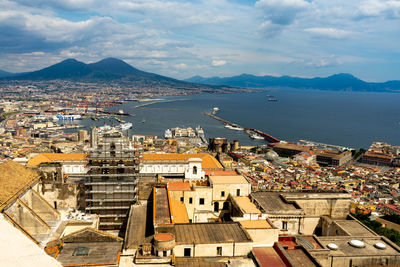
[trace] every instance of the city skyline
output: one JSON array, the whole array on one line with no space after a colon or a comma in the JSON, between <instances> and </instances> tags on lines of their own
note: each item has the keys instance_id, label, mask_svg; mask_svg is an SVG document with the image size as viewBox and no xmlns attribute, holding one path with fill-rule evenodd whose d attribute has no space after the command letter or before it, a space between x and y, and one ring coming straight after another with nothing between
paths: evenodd
<instances>
[{"instance_id":1,"label":"city skyline","mask_svg":"<svg viewBox=\"0 0 400 267\"><path fill-rule=\"evenodd\" d=\"M366 81L398 80L399 49L396 45L400 38L398 24L400 17L400 1L376 0L328 3L321 1L287 0L231 1L161 1L157 0L145 1L50 1L42 0L33 2L22 0L11 1L1 0L0 5L0 34L2 41L0 45L1 71L20 72L36 70L70 57L85 62L95 62L105 57L117 57L140 69L180 79L184 79L196 75L207 76L231 76L243 73L259 75L287 75L303 77L327 76L343 72L350 73Z\"/></svg>"}]
</instances>

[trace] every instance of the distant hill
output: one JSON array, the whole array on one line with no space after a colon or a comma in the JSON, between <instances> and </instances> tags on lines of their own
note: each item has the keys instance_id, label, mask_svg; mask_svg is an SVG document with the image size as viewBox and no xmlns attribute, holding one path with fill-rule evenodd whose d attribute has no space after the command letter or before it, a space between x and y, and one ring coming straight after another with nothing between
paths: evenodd
<instances>
[{"instance_id":1,"label":"distant hill","mask_svg":"<svg viewBox=\"0 0 400 267\"><path fill-rule=\"evenodd\" d=\"M0 71L0 78L11 76L14 74L12 73L1 70Z\"/></svg>"},{"instance_id":2,"label":"distant hill","mask_svg":"<svg viewBox=\"0 0 400 267\"><path fill-rule=\"evenodd\" d=\"M257 76L248 74L244 74L236 76L222 78L220 77L214 77L206 78L199 76L195 76L186 80L186 81L212 85L223 85L244 88L258 88L279 87L283 87L305 89L336 90L334 91L366 91L383 92L400 91L400 81L390 81L382 83L374 83L366 82L357 78L350 74L342 73L323 78L318 77L314 78L303 78L287 76L276 77L274 76Z\"/></svg>"},{"instance_id":3,"label":"distant hill","mask_svg":"<svg viewBox=\"0 0 400 267\"><path fill-rule=\"evenodd\" d=\"M156 88L160 91L164 91L172 88L175 90L192 90L202 92L222 92L237 91L237 89L224 86L219 86L199 84L179 80L156 74L139 70L135 68L123 61L115 58L107 58L95 63L86 64L75 59L68 59L40 70L25 73L11 77L6 77L1 80L26 80L35 81L58 80L69 80L83 82L98 82L103 83L107 82L120 83L125 87L138 88Z\"/></svg>"}]
</instances>

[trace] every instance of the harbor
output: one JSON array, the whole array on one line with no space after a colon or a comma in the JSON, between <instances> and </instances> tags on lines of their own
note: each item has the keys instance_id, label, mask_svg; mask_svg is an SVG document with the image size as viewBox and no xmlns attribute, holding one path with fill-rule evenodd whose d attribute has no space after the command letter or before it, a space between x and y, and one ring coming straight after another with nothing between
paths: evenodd
<instances>
[{"instance_id":1,"label":"harbor","mask_svg":"<svg viewBox=\"0 0 400 267\"><path fill-rule=\"evenodd\" d=\"M203 113L208 116L225 124L228 129L236 130L240 129L245 131L251 136L259 136L268 141L269 142L273 143L280 142L280 140L267 133L261 131L257 129L244 127L232 122L226 120L216 115L215 116L216 110L214 109L213 113L205 112ZM255 139L259 139L260 138L254 137L251 138Z\"/></svg>"}]
</instances>

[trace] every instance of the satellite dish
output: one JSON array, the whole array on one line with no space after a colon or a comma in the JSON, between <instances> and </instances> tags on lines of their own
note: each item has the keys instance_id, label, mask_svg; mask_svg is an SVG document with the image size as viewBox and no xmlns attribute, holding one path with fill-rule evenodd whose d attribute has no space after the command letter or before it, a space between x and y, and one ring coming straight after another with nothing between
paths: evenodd
<instances>
[{"instance_id":1,"label":"satellite dish","mask_svg":"<svg viewBox=\"0 0 400 267\"><path fill-rule=\"evenodd\" d=\"M338 248L338 246L337 245L333 243L330 243L326 246L331 250L337 250Z\"/></svg>"}]
</instances>

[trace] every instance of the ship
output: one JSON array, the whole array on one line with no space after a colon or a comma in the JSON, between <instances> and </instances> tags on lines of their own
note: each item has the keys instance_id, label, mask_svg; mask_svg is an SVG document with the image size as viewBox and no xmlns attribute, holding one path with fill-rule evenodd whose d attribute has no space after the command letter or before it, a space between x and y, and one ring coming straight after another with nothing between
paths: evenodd
<instances>
[{"instance_id":1,"label":"ship","mask_svg":"<svg viewBox=\"0 0 400 267\"><path fill-rule=\"evenodd\" d=\"M132 128L133 124L128 122L129 123L123 123L117 126L116 128L121 130L124 131L128 130Z\"/></svg>"},{"instance_id":2,"label":"ship","mask_svg":"<svg viewBox=\"0 0 400 267\"><path fill-rule=\"evenodd\" d=\"M219 111L220 109L218 107L214 107L213 110L215 112Z\"/></svg>"},{"instance_id":3,"label":"ship","mask_svg":"<svg viewBox=\"0 0 400 267\"><path fill-rule=\"evenodd\" d=\"M268 98L268 102L269 101L275 102L278 101L277 98L273 97L274 96L269 96Z\"/></svg>"},{"instance_id":4,"label":"ship","mask_svg":"<svg viewBox=\"0 0 400 267\"><path fill-rule=\"evenodd\" d=\"M244 128L236 126L237 125L231 125L227 124L226 123L225 128L232 130L243 131L244 129Z\"/></svg>"},{"instance_id":5,"label":"ship","mask_svg":"<svg viewBox=\"0 0 400 267\"><path fill-rule=\"evenodd\" d=\"M249 136L253 139L266 139L264 137L256 133L253 133Z\"/></svg>"},{"instance_id":6,"label":"ship","mask_svg":"<svg viewBox=\"0 0 400 267\"><path fill-rule=\"evenodd\" d=\"M60 114L56 115L58 116L53 116L53 120L57 121L60 120L80 120L82 119L81 115L77 114L68 115Z\"/></svg>"},{"instance_id":7,"label":"ship","mask_svg":"<svg viewBox=\"0 0 400 267\"><path fill-rule=\"evenodd\" d=\"M164 135L166 139L171 138L172 138L172 133L170 129L166 129L165 132L165 133Z\"/></svg>"},{"instance_id":8,"label":"ship","mask_svg":"<svg viewBox=\"0 0 400 267\"><path fill-rule=\"evenodd\" d=\"M200 127L202 126L197 126L195 129L197 136L201 138L204 138L204 130Z\"/></svg>"}]
</instances>

